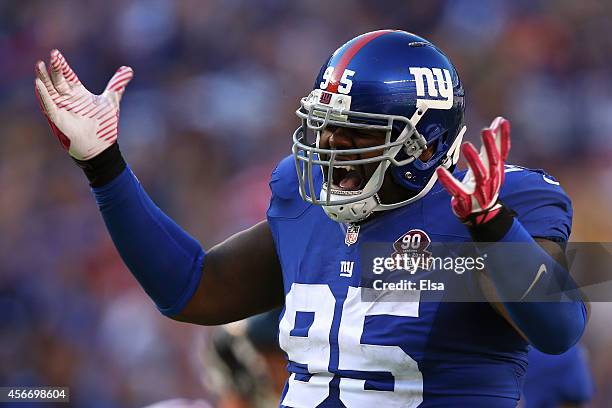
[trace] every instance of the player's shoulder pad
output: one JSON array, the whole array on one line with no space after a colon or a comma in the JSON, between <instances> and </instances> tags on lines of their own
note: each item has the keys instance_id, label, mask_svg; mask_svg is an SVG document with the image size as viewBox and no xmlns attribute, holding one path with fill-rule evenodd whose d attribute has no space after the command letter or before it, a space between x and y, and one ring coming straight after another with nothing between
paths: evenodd
<instances>
[{"instance_id":1,"label":"player's shoulder pad","mask_svg":"<svg viewBox=\"0 0 612 408\"><path fill-rule=\"evenodd\" d=\"M294 218L302 214L311 204L306 203L301 197L299 191L299 185L295 163L293 156L289 155L282 160L272 172L269 185L272 193L270 204L267 213L268 217L279 218L277 217L288 218Z\"/></svg>"},{"instance_id":2,"label":"player's shoulder pad","mask_svg":"<svg viewBox=\"0 0 612 408\"><path fill-rule=\"evenodd\" d=\"M568 241L571 230L573 213L571 200L555 178L541 169L531 169L514 165L505 165L505 180L500 192L500 200L509 208L516 212L518 219L532 236L546 238L558 241Z\"/></svg>"}]
</instances>

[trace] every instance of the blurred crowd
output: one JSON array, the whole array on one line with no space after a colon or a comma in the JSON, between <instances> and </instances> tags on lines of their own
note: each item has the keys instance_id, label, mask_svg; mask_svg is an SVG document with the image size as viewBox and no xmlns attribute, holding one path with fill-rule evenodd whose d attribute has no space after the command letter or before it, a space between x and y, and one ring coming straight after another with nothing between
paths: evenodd
<instances>
[{"instance_id":1,"label":"blurred crowd","mask_svg":"<svg viewBox=\"0 0 612 408\"><path fill-rule=\"evenodd\" d=\"M511 163L545 169L557 178L575 202L573 241L612 241L612 217L607 216L612 200L612 76L612 3L602 0L431 0L422 2L388 1L171 0L0 1L0 292L0 385L48 384L70 386L75 407L138 407L171 397L201 398L210 395L199 380L205 368L196 356L212 330L170 321L162 317L122 264L109 239L82 174L52 137L37 105L33 90L34 61L48 58L50 49L59 47L88 89L100 93L118 66L131 65L136 73L122 101L120 144L124 155L155 202L206 247L264 217L269 195L267 180L276 163L290 152L291 135L298 122L294 113L300 97L307 95L322 63L334 49L357 34L382 28L396 28L414 32L436 42L453 60L466 87L468 139L477 140L478 130L502 113L513 125ZM612 330L606 320L612 315L612 305L596 304L584 343L591 355L598 389L597 405L612 399L612 358L603 358L612 342Z\"/></svg>"}]
</instances>

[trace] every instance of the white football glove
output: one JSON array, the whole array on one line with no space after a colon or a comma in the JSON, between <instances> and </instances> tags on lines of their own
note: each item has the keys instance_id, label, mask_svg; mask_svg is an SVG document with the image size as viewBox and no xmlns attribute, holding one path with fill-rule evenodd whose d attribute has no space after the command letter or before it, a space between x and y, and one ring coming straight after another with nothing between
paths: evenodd
<instances>
[{"instance_id":1,"label":"white football glove","mask_svg":"<svg viewBox=\"0 0 612 408\"><path fill-rule=\"evenodd\" d=\"M58 50L54 49L50 55L51 73L48 72L44 62L38 60L36 68L35 90L43 112L50 124L52 131L72 157L79 160L87 160L93 158L113 144L118 138L119 105L126 86L133 76L132 68L125 66L120 67L108 83L102 95L94 95L84 87L63 56Z\"/></svg>"}]
</instances>

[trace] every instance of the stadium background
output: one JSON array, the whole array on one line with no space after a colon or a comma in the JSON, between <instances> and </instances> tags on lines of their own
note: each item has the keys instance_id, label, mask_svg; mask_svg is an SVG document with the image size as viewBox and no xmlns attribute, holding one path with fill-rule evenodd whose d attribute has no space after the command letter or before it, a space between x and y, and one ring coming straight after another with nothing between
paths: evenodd
<instances>
[{"instance_id":1,"label":"stadium background","mask_svg":"<svg viewBox=\"0 0 612 408\"><path fill-rule=\"evenodd\" d=\"M559 1L527 0L384 1L245 1L148 0L0 1L0 312L0 385L41 384L71 386L75 406L135 407L173 396L195 397L207 396L198 379L203 369L197 355L210 330L171 321L160 316L121 262L108 237L81 171L67 158L39 112L33 92L34 63L56 46L62 51L89 90L100 93L118 65L131 65L136 72L122 103L120 140L125 156L155 202L207 247L264 217L268 196L267 179L276 162L289 152L298 98L308 93L318 69L331 50L357 34L381 28L399 28L418 33L437 43L454 60L467 91L468 140L476 140L479 129L500 113L513 121L512 163L546 170L559 179L575 204L573 241L612 241L612 165L612 9L612 4L603 0ZM594 406L607 406L612 397L612 362L608 350L612 342L612 304L596 303L584 342L589 352L598 390Z\"/></svg>"}]
</instances>

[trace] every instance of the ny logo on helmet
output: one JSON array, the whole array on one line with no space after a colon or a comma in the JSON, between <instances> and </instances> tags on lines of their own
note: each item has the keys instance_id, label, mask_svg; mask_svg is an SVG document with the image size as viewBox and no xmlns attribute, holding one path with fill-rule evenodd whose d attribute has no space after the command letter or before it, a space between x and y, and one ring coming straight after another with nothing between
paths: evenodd
<instances>
[{"instance_id":1,"label":"ny logo on helmet","mask_svg":"<svg viewBox=\"0 0 612 408\"><path fill-rule=\"evenodd\" d=\"M417 98L417 104L420 102L426 103L429 108L436 109L442 109L447 110L452 108L453 104L453 89L451 75L448 69L417 67L410 67L409 70L415 79L416 93L418 97L422 97L426 96L425 89L425 82L427 85L427 93L429 97L437 99Z\"/></svg>"},{"instance_id":2,"label":"ny logo on helmet","mask_svg":"<svg viewBox=\"0 0 612 408\"><path fill-rule=\"evenodd\" d=\"M320 98L319 102L325 104L329 104L331 101L332 94L328 92L322 92Z\"/></svg>"}]
</instances>

